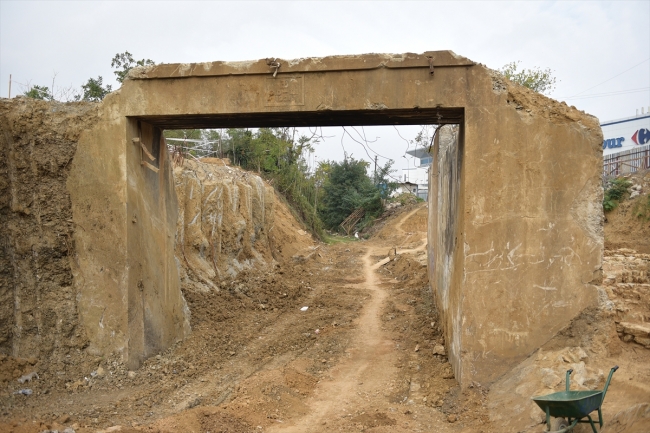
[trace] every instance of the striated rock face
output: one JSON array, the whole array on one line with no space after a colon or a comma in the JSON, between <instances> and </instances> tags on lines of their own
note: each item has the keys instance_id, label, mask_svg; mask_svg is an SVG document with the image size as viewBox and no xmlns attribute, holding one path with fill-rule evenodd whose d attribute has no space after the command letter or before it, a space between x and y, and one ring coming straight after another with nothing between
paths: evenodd
<instances>
[{"instance_id":1,"label":"striated rock face","mask_svg":"<svg viewBox=\"0 0 650 433\"><path fill-rule=\"evenodd\" d=\"M269 232L273 225L275 198L273 188L265 183L259 176L230 167L222 160L214 158L203 158L201 162L186 160L182 165L174 169L175 187L179 203L179 216L177 225L176 256L181 262L181 278L184 283L189 283L188 272L200 282L194 287L203 290L215 286L215 280L227 280L234 277L241 271L265 266L273 262L269 240Z\"/></svg>"},{"instance_id":2,"label":"striated rock face","mask_svg":"<svg viewBox=\"0 0 650 433\"><path fill-rule=\"evenodd\" d=\"M618 336L625 343L635 343L650 350L650 254L642 254L630 249L623 248L615 251L606 251L603 268L605 276L603 283L604 288L611 303Z\"/></svg>"}]
</instances>

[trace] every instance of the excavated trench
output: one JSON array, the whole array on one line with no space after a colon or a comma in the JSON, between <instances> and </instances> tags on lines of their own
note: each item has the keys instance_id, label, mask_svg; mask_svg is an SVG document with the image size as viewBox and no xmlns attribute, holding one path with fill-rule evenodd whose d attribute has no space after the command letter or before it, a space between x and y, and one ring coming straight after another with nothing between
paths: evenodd
<instances>
[{"instance_id":1,"label":"excavated trench","mask_svg":"<svg viewBox=\"0 0 650 433\"><path fill-rule=\"evenodd\" d=\"M561 372L569 366L578 371L576 386L583 390L601 387L602 374L612 363L622 365L610 389L604 412L616 432L644 431L650 421L648 405L650 352L646 346L648 257L623 249L606 253L604 287L598 308L586 310L531 356L488 387L478 384L459 389L447 357L447 344L426 275L426 208L416 208L390 220L370 241L332 246L318 245L307 236L269 186L259 178L213 160L173 168L179 211L175 254L192 333L131 372L119 354L99 354L90 350L89 335L80 317L79 294L74 284L80 259L74 233L101 230L102 218L87 226L74 221L68 181L79 138L97 122L96 104L63 104L17 99L1 102L0 206L2 253L0 260L0 363L0 430L20 433L70 427L82 433L120 426L115 431L272 431L374 431L537 431L542 427L540 414L527 397L560 388ZM101 271L110 279L114 268L109 257ZM86 180L96 182L96 173L86 173ZM31 395L14 393L29 388Z\"/></svg>"}]
</instances>

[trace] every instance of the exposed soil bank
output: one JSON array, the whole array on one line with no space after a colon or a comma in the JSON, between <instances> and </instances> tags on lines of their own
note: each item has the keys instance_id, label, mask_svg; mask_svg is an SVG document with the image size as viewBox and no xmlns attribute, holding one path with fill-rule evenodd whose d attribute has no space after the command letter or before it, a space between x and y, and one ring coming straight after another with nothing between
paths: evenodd
<instances>
[{"instance_id":1,"label":"exposed soil bank","mask_svg":"<svg viewBox=\"0 0 650 433\"><path fill-rule=\"evenodd\" d=\"M641 172L624 176L632 185L632 193L623 199L614 210L606 214L605 231L605 247L611 250L622 248L632 249L640 253L650 254L650 169Z\"/></svg>"},{"instance_id":2,"label":"exposed soil bank","mask_svg":"<svg viewBox=\"0 0 650 433\"><path fill-rule=\"evenodd\" d=\"M17 357L37 360L39 370L66 371L66 366L88 342L79 320L75 290L73 284L72 263L75 259L75 245L71 235L78 228L73 224L70 197L66 184L79 135L96 120L96 104L43 102L27 98L17 98L10 100L0 98L0 240L2 247L0 254L0 353Z\"/></svg>"}]
</instances>

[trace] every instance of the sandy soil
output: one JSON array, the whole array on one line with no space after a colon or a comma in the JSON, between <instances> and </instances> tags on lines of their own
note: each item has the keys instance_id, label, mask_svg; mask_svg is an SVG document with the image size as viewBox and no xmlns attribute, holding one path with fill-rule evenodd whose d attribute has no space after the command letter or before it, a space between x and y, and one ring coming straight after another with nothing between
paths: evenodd
<instances>
[{"instance_id":1,"label":"sandy soil","mask_svg":"<svg viewBox=\"0 0 650 433\"><path fill-rule=\"evenodd\" d=\"M611 388L612 404L605 409L606 420L612 420L609 432L640 432L648 426L638 420L650 419L650 410L641 404L650 399L646 383L650 380L650 351L616 334L616 313L589 312L491 390L476 386L460 391L443 350L445 346L426 275L426 206L410 206L389 217L369 240L327 245L305 242L298 248L275 241L278 263L270 273L247 272L213 290L185 292L192 315L192 334L188 339L160 355L148 360L139 371L129 372L115 359L90 359L65 386L44 374L21 386L15 378L35 368L28 360L2 359L0 371L4 389L0 394L0 431L23 433L70 427L78 432L242 432L444 432L543 431L541 412L531 406L521 406L518 425L503 423L513 417L513 408L547 385L556 390L564 387L556 377L570 361L583 362L583 386L602 386L598 371L615 362L622 366ZM282 229L304 242L302 230L285 215ZM14 390L27 387L34 391L30 396L13 394ZM552 376L530 376L543 368L553 370ZM626 308L625 296L617 296L618 308Z\"/></svg>"},{"instance_id":2,"label":"sandy soil","mask_svg":"<svg viewBox=\"0 0 650 433\"><path fill-rule=\"evenodd\" d=\"M629 248L641 253L650 254L650 170L646 170L624 176L631 183L633 187L638 189L638 193L627 195L616 208L605 215L605 248L611 250L622 248Z\"/></svg>"}]
</instances>

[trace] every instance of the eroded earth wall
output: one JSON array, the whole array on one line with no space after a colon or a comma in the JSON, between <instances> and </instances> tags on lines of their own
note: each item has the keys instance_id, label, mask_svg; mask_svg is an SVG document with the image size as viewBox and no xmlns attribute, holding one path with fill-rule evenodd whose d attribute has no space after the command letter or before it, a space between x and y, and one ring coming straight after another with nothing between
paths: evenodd
<instances>
[{"instance_id":1,"label":"eroded earth wall","mask_svg":"<svg viewBox=\"0 0 650 433\"><path fill-rule=\"evenodd\" d=\"M269 236L274 224L275 200L275 191L258 176L227 165L226 159L204 158L199 161L188 159L174 168L176 191L179 203L179 216L177 226L176 256L181 262L181 276L184 288L189 287L201 291L215 289L220 284L228 281L243 271L268 267L274 262Z\"/></svg>"},{"instance_id":2,"label":"eroded earth wall","mask_svg":"<svg viewBox=\"0 0 650 433\"><path fill-rule=\"evenodd\" d=\"M44 358L49 362L60 361L72 351L87 346L88 339L80 319L73 270L76 253L74 233L78 228L73 221L71 198L66 186L80 135L97 121L97 107L93 104L81 103L71 104L49 103L26 98L19 98L11 100L0 99L0 353L26 358Z\"/></svg>"}]
</instances>

